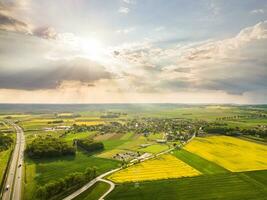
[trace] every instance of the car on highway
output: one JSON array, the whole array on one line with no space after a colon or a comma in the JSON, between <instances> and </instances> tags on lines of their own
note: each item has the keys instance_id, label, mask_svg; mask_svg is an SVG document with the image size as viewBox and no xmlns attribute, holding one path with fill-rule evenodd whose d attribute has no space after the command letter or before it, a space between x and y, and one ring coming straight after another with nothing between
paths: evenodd
<instances>
[{"instance_id":1,"label":"car on highway","mask_svg":"<svg viewBox=\"0 0 267 200\"><path fill-rule=\"evenodd\" d=\"M6 191L9 190L10 186L11 185L7 185L6 187Z\"/></svg>"},{"instance_id":2,"label":"car on highway","mask_svg":"<svg viewBox=\"0 0 267 200\"><path fill-rule=\"evenodd\" d=\"M19 164L18 167L19 168L23 165L21 164Z\"/></svg>"}]
</instances>

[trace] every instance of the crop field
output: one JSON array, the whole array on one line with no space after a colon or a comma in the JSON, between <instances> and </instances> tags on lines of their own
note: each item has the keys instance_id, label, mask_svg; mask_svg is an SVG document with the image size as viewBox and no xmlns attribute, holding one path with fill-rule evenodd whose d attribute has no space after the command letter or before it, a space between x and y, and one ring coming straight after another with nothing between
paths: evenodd
<instances>
[{"instance_id":1,"label":"crop field","mask_svg":"<svg viewBox=\"0 0 267 200\"><path fill-rule=\"evenodd\" d=\"M161 133L153 133L155 134L150 134L148 135L148 139L152 140L161 139L163 138L163 134Z\"/></svg>"},{"instance_id":2,"label":"crop field","mask_svg":"<svg viewBox=\"0 0 267 200\"><path fill-rule=\"evenodd\" d=\"M112 159L114 155L115 156L117 154L126 152L128 151L118 149L114 149L112 150L106 151L97 155L97 157L105 158Z\"/></svg>"},{"instance_id":3,"label":"crop field","mask_svg":"<svg viewBox=\"0 0 267 200\"><path fill-rule=\"evenodd\" d=\"M10 128L8 124L7 125L4 121L0 121L0 131L5 131L9 129Z\"/></svg>"},{"instance_id":4,"label":"crop field","mask_svg":"<svg viewBox=\"0 0 267 200\"><path fill-rule=\"evenodd\" d=\"M173 151L173 155L175 156L189 165L194 168L201 172L203 174L212 174L221 173L225 173L229 172L229 171L213 162L211 162L197 155L182 149L180 150Z\"/></svg>"},{"instance_id":5,"label":"crop field","mask_svg":"<svg viewBox=\"0 0 267 200\"><path fill-rule=\"evenodd\" d=\"M4 172L7 166L7 164L9 157L11 154L11 149L8 150L0 152L0 184L3 178Z\"/></svg>"},{"instance_id":6,"label":"crop field","mask_svg":"<svg viewBox=\"0 0 267 200\"><path fill-rule=\"evenodd\" d=\"M134 133L130 132L129 132L125 134L120 138L123 140L129 140L133 138L134 137Z\"/></svg>"},{"instance_id":7,"label":"crop field","mask_svg":"<svg viewBox=\"0 0 267 200\"><path fill-rule=\"evenodd\" d=\"M138 150L142 152L153 153L158 153L169 149L170 148L166 145L164 144L154 144L147 147L143 148L141 148Z\"/></svg>"},{"instance_id":8,"label":"crop field","mask_svg":"<svg viewBox=\"0 0 267 200\"><path fill-rule=\"evenodd\" d=\"M78 133L70 133L63 137L61 138L64 140L68 142L72 143L74 139L81 139L85 138L92 137L95 135L95 132L80 132Z\"/></svg>"},{"instance_id":9,"label":"crop field","mask_svg":"<svg viewBox=\"0 0 267 200\"><path fill-rule=\"evenodd\" d=\"M249 110L242 110L235 107L227 106L194 106L190 107L183 107L170 109L164 108L166 109L150 109L146 110L145 109L141 116L148 117L165 117L169 118L172 117L176 117L190 119L199 119L214 120L219 117L231 116L240 115L245 115L251 113ZM137 114L140 116L140 113ZM134 115L134 113L131 114Z\"/></svg>"},{"instance_id":10,"label":"crop field","mask_svg":"<svg viewBox=\"0 0 267 200\"><path fill-rule=\"evenodd\" d=\"M146 137L145 137L141 135L136 135L130 140L129 140L123 144L116 148L119 148L117 149L128 150L144 152L153 153L158 153L165 150L169 149L169 146L165 144L159 144L154 141L152 141ZM141 147L142 144L150 144L150 146L146 147Z\"/></svg>"},{"instance_id":11,"label":"crop field","mask_svg":"<svg viewBox=\"0 0 267 200\"><path fill-rule=\"evenodd\" d=\"M135 135L131 133L127 133L122 135L118 134L113 135L111 134L107 134L103 136L97 136L96 139L98 140L102 140L105 145L105 149L108 150L112 150L114 149L128 151L135 151L151 153L158 153L163 151L169 149L169 146L166 144L159 144L154 141L152 141L142 135ZM142 144L151 144L147 147L141 147Z\"/></svg>"},{"instance_id":12,"label":"crop field","mask_svg":"<svg viewBox=\"0 0 267 200\"><path fill-rule=\"evenodd\" d=\"M89 125L87 126L92 125L97 125L106 123L103 121L75 121L74 123L78 125Z\"/></svg>"},{"instance_id":13,"label":"crop field","mask_svg":"<svg viewBox=\"0 0 267 200\"><path fill-rule=\"evenodd\" d=\"M227 121L227 125L230 127L237 127L237 126L239 127L249 129L247 128L252 128L256 127L260 125L266 125L267 123L267 119L265 118L263 119L245 119L239 120L241 119L237 120L229 120Z\"/></svg>"},{"instance_id":14,"label":"crop field","mask_svg":"<svg viewBox=\"0 0 267 200\"><path fill-rule=\"evenodd\" d=\"M228 173L191 177L169 180L161 180L136 183L129 183L119 184L108 196L106 200L145 200L149 200L153 199L158 200L174 199L181 200L191 200L195 199L202 200L251 200L266 200L267 193L266 189L267 175L267 171L256 171L252 176L250 172L240 173ZM262 183L265 182L265 185Z\"/></svg>"},{"instance_id":15,"label":"crop field","mask_svg":"<svg viewBox=\"0 0 267 200\"><path fill-rule=\"evenodd\" d=\"M34 199L34 195L37 185L42 185L50 181L60 179L58 178L63 178L71 173L76 172L84 172L86 168L95 166L97 169L97 173L100 174L111 169L118 167L119 162L102 158L98 158L94 156L90 156L82 151L78 151L75 156L65 156L59 159L54 158L48 159L43 159L33 160L27 158L25 164L25 180L24 199L27 200Z\"/></svg>"},{"instance_id":16,"label":"crop field","mask_svg":"<svg viewBox=\"0 0 267 200\"><path fill-rule=\"evenodd\" d=\"M211 136L213 137L200 138L196 138L185 147L186 150L194 153L210 161L214 162L227 169L233 172L248 171L256 170L267 169L267 157L262 155L267 155L267 146L239 139L233 137L223 136Z\"/></svg>"},{"instance_id":17,"label":"crop field","mask_svg":"<svg viewBox=\"0 0 267 200\"><path fill-rule=\"evenodd\" d=\"M109 189L110 185L104 182L98 182L89 189L85 192L78 196L79 197L74 198L74 200L99 200L99 199L101 196L102 195Z\"/></svg>"},{"instance_id":18,"label":"crop field","mask_svg":"<svg viewBox=\"0 0 267 200\"><path fill-rule=\"evenodd\" d=\"M117 172L108 177L111 180L117 183L130 182L136 182L149 180L166 179L185 177L195 176L200 175L200 172L199 172L185 163L175 157L171 155L164 155L159 157L158 157L132 166Z\"/></svg>"},{"instance_id":19,"label":"crop field","mask_svg":"<svg viewBox=\"0 0 267 200\"><path fill-rule=\"evenodd\" d=\"M19 119L19 125L23 127L27 144L39 136L47 136L59 138L73 145L73 139L91 138L104 144L104 151L87 153L78 148L76 156L64 156L52 158L30 159L25 153L25 159L23 183L23 200L34 200L37 188L51 181L57 180L75 172L82 172L89 167L96 166L98 175L107 171L121 166L123 162L117 160L125 158L126 162L144 153L156 154L169 149L175 144L182 144L181 136L191 136L190 132L196 127L209 125L215 127L217 122L220 126L234 128L264 130L267 122L267 117L257 117L258 110L243 109L233 106L176 106L170 105L157 106L153 105L135 105L131 108L119 108L75 111L69 110L58 112L52 111L27 114L0 115L0 119L11 116L11 120ZM256 134L242 135L248 140L233 137L221 136L208 136L205 132L203 137L197 137L191 141L182 149L178 149L164 155L125 168L106 177L116 183L116 188L104 199L109 200L144 200L153 199L157 200L174 199L190 200L194 199L209 200L218 199L241 200L264 200L267 195L267 157L267 147L264 142L264 137L260 137ZM99 182L79 196L74 200L96 200L110 187L107 183ZM89 126L93 125L104 124L104 129L80 127L82 129L60 130L60 126L72 126L72 124ZM1 175L9 156L8 151L0 152L0 170ZM102 116L113 112L123 113L117 117L106 118ZM6 131L10 127L0 123L0 130ZM157 139L168 139L166 143L158 143ZM138 130L134 129L136 121L139 125ZM117 122L122 124L121 128L113 122ZM55 126L53 130L44 129ZM171 136L165 138L166 133ZM267 113L267 109L261 113ZM232 116L242 116L240 118Z\"/></svg>"}]
</instances>

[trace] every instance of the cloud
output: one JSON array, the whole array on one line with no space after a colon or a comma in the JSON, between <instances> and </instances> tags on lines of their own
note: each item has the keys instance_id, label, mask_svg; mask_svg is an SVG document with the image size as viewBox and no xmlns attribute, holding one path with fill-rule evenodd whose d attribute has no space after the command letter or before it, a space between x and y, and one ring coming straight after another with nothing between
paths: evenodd
<instances>
[{"instance_id":1,"label":"cloud","mask_svg":"<svg viewBox=\"0 0 267 200\"><path fill-rule=\"evenodd\" d=\"M136 28L134 27L129 27L131 28L120 29L116 31L116 33L121 34L127 34L136 30Z\"/></svg>"},{"instance_id":2,"label":"cloud","mask_svg":"<svg viewBox=\"0 0 267 200\"><path fill-rule=\"evenodd\" d=\"M172 48L158 48L152 43L142 43L124 46L116 49L116 53L114 57L132 66L132 71L127 68L128 72L127 77L138 90L144 88L144 83L140 84L135 80L130 78L129 71L135 77L138 72L138 80L147 80L145 84L146 92L150 87L152 91L164 92L194 91L222 91L231 94L241 95L247 92L258 91L266 91L267 85L267 61L266 57L267 41L267 21L263 21L251 27L244 28L235 37L214 41L207 41L199 44L191 45L178 45Z\"/></svg>"},{"instance_id":3,"label":"cloud","mask_svg":"<svg viewBox=\"0 0 267 200\"><path fill-rule=\"evenodd\" d=\"M17 8L15 7L17 6L13 3L7 3L5 4L0 2L0 29L3 30L7 31L20 32L26 34L30 34L31 32L29 27L27 23L26 23L21 20L15 18L12 13L13 9Z\"/></svg>"},{"instance_id":4,"label":"cloud","mask_svg":"<svg viewBox=\"0 0 267 200\"><path fill-rule=\"evenodd\" d=\"M43 27L39 27L34 30L33 31L33 35L46 39L56 39L58 35L58 34L54 28L52 27L45 26Z\"/></svg>"},{"instance_id":5,"label":"cloud","mask_svg":"<svg viewBox=\"0 0 267 200\"><path fill-rule=\"evenodd\" d=\"M250 14L262 14L266 12L262 9L254 9L256 10L252 10L251 9Z\"/></svg>"},{"instance_id":6,"label":"cloud","mask_svg":"<svg viewBox=\"0 0 267 200\"><path fill-rule=\"evenodd\" d=\"M161 31L165 30L165 27L163 26L158 26L160 27L156 27L155 30L156 31L158 32Z\"/></svg>"},{"instance_id":7,"label":"cloud","mask_svg":"<svg viewBox=\"0 0 267 200\"><path fill-rule=\"evenodd\" d=\"M15 11L18 10L24 10L29 8L29 1L25 0L26 1L16 1L15 3L9 2L11 3L0 3L0 28L1 30L13 32L36 36L45 39L56 39L58 34L54 28L52 27L46 26L36 27L28 22L26 22L22 19L18 19L15 15Z\"/></svg>"},{"instance_id":8,"label":"cloud","mask_svg":"<svg viewBox=\"0 0 267 200\"><path fill-rule=\"evenodd\" d=\"M218 4L218 0L210 0L209 2L209 6L208 4L209 8L210 12L211 11L214 16L220 15L219 14L221 9Z\"/></svg>"},{"instance_id":9,"label":"cloud","mask_svg":"<svg viewBox=\"0 0 267 200\"><path fill-rule=\"evenodd\" d=\"M124 14L128 14L130 11L130 9L126 7L120 7L118 11L120 13Z\"/></svg>"},{"instance_id":10,"label":"cloud","mask_svg":"<svg viewBox=\"0 0 267 200\"><path fill-rule=\"evenodd\" d=\"M135 4L137 2L133 0L122 0L124 3L129 4Z\"/></svg>"},{"instance_id":11,"label":"cloud","mask_svg":"<svg viewBox=\"0 0 267 200\"><path fill-rule=\"evenodd\" d=\"M0 88L5 89L31 90L50 89L55 89L59 87L63 83L67 81L77 81L81 83L84 83L91 87L94 85L94 82L104 79L111 79L113 75L109 72L102 66L98 64L87 59L79 58L67 62L65 61L50 63L50 66L46 68L35 68L21 71L9 72L5 71L1 71L0 76Z\"/></svg>"},{"instance_id":12,"label":"cloud","mask_svg":"<svg viewBox=\"0 0 267 200\"><path fill-rule=\"evenodd\" d=\"M17 32L25 33L26 34L30 34L30 32L29 28L27 24L21 21L16 19L11 16L5 15L0 12L0 29L3 30Z\"/></svg>"}]
</instances>

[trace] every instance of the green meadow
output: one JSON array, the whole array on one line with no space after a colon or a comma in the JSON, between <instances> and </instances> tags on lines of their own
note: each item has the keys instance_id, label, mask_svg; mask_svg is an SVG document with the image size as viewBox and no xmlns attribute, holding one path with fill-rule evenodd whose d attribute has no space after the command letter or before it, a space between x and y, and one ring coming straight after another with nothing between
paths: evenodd
<instances>
[{"instance_id":1,"label":"green meadow","mask_svg":"<svg viewBox=\"0 0 267 200\"><path fill-rule=\"evenodd\" d=\"M25 164L25 175L24 179L25 183L24 195L24 199L29 200L35 199L35 196L34 196L37 186L40 186L50 181L57 180L60 178L63 178L71 173L78 172L84 172L86 168L91 167L96 167L97 171L97 174L101 174L111 169L117 168L119 166L119 162L117 161L100 158L98 158L93 155L89 155L85 152L80 150L76 154L76 156L65 156L60 158L42 159L31 159L27 158Z\"/></svg>"},{"instance_id":2,"label":"green meadow","mask_svg":"<svg viewBox=\"0 0 267 200\"><path fill-rule=\"evenodd\" d=\"M204 175L191 178L184 178L173 180L165 180L146 182L123 184L117 185L116 189L108 195L107 200L145 200L149 200L153 199L158 200L172 199L183 200L190 200L194 199L201 200L212 200L216 199L221 200L252 200L265 200L267 195L266 187L267 186L259 182L261 181L266 183L267 171L262 172L258 172L262 175L256 175L257 172L253 175L245 173L227 173L208 175ZM265 180L257 180L261 178Z\"/></svg>"}]
</instances>

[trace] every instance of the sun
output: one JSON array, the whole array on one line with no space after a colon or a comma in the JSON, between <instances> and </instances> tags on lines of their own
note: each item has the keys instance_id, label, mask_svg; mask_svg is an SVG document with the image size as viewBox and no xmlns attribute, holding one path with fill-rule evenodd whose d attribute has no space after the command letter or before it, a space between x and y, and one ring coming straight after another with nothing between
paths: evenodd
<instances>
[{"instance_id":1,"label":"sun","mask_svg":"<svg viewBox=\"0 0 267 200\"><path fill-rule=\"evenodd\" d=\"M80 47L82 51L85 55L87 57L93 60L98 60L103 59L103 56L105 49L101 41L95 38L88 38L84 39L81 39L79 42Z\"/></svg>"}]
</instances>

